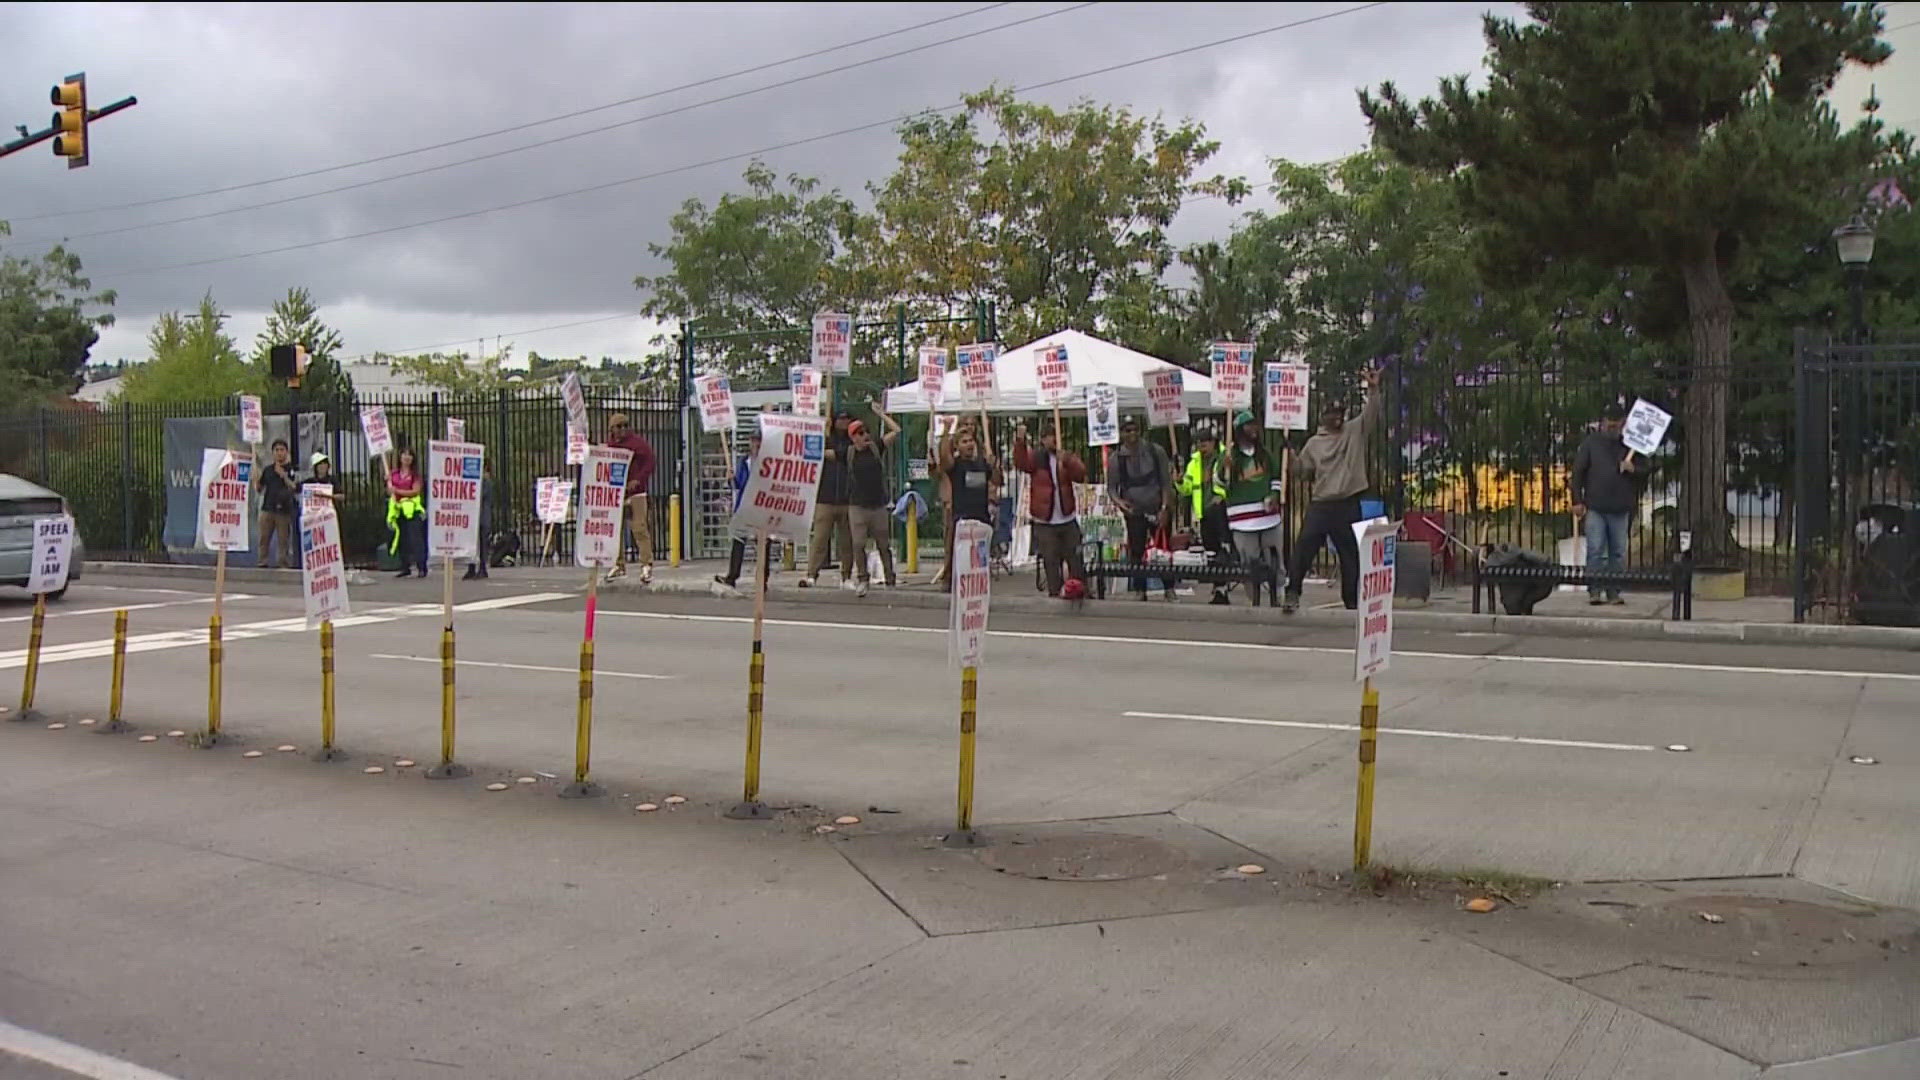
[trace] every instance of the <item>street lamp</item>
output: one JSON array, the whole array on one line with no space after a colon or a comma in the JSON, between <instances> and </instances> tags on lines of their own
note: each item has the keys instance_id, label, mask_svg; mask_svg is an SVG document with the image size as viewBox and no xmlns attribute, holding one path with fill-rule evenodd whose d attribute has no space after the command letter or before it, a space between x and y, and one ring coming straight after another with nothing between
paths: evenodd
<instances>
[{"instance_id":1,"label":"street lamp","mask_svg":"<svg viewBox=\"0 0 1920 1080\"><path fill-rule=\"evenodd\" d=\"M1853 221L1835 230L1834 235L1838 257L1846 269L1848 278L1853 342L1857 345L1865 345L1867 333L1864 311L1864 284L1868 265L1872 259L1875 242L1875 233L1872 227L1857 217Z\"/></svg>"}]
</instances>

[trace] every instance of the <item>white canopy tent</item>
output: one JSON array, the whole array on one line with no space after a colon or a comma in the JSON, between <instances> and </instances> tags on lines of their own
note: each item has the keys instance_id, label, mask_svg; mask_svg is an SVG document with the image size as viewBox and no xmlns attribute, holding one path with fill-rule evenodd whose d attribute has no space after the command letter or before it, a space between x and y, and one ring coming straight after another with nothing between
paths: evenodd
<instances>
[{"instance_id":1,"label":"white canopy tent","mask_svg":"<svg viewBox=\"0 0 1920 1080\"><path fill-rule=\"evenodd\" d=\"M1070 398L1059 407L1085 409L1085 386L1104 382L1116 386L1122 412L1144 412L1146 405L1143 375L1150 370L1177 368L1173 364L1074 330L1064 330L1001 354L997 364L999 392L983 406L991 413L1033 412L1052 408L1037 403L1035 365L1040 350L1065 344L1073 388ZM1215 411L1211 403L1211 381L1206 375L1183 369L1183 394L1190 412ZM926 412L927 406L916 380L889 389L886 394L887 410L894 413ZM983 405L963 401L960 371L947 370L939 412L979 412Z\"/></svg>"}]
</instances>

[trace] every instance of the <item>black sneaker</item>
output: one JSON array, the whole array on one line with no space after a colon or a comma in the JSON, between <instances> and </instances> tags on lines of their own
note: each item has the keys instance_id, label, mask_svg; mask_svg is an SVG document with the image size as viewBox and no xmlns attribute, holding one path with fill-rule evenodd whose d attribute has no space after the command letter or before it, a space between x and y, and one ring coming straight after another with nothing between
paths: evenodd
<instances>
[{"instance_id":1,"label":"black sneaker","mask_svg":"<svg viewBox=\"0 0 1920 1080\"><path fill-rule=\"evenodd\" d=\"M1298 595L1289 593L1284 596L1282 604L1282 610L1284 614L1293 614L1297 611L1300 599Z\"/></svg>"},{"instance_id":2,"label":"black sneaker","mask_svg":"<svg viewBox=\"0 0 1920 1080\"><path fill-rule=\"evenodd\" d=\"M461 579L468 581L477 579L480 576L475 568L470 566L466 570Z\"/></svg>"},{"instance_id":3,"label":"black sneaker","mask_svg":"<svg viewBox=\"0 0 1920 1080\"><path fill-rule=\"evenodd\" d=\"M1601 606L1607 602L1602 596L1590 596L1588 602L1589 606Z\"/></svg>"},{"instance_id":4,"label":"black sneaker","mask_svg":"<svg viewBox=\"0 0 1920 1080\"><path fill-rule=\"evenodd\" d=\"M404 569L395 576L398 578L404 579L405 578L409 578L413 576L411 569Z\"/></svg>"},{"instance_id":5,"label":"black sneaker","mask_svg":"<svg viewBox=\"0 0 1920 1080\"><path fill-rule=\"evenodd\" d=\"M1231 603L1226 593L1215 589L1209 602L1209 606L1225 606Z\"/></svg>"}]
</instances>

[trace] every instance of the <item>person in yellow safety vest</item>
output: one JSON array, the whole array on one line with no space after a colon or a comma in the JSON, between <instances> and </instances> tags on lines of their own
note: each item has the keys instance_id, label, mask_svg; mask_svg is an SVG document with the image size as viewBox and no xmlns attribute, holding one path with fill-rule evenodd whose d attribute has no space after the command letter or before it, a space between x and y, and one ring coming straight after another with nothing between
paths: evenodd
<instances>
[{"instance_id":1,"label":"person in yellow safety vest","mask_svg":"<svg viewBox=\"0 0 1920 1080\"><path fill-rule=\"evenodd\" d=\"M1192 500L1192 518L1204 548L1224 562L1227 557L1227 536L1225 510L1226 489L1216 475L1219 456L1218 434L1211 427L1196 427L1194 434L1194 451L1177 486L1179 492ZM1222 605L1229 603L1226 583L1216 583L1209 604Z\"/></svg>"},{"instance_id":2,"label":"person in yellow safety vest","mask_svg":"<svg viewBox=\"0 0 1920 1080\"><path fill-rule=\"evenodd\" d=\"M397 552L401 560L400 578L412 577L416 567L420 577L428 577L426 523L423 497L423 482L414 452L408 447L399 451L396 463L388 474L389 495L387 521L394 534L390 551Z\"/></svg>"}]
</instances>

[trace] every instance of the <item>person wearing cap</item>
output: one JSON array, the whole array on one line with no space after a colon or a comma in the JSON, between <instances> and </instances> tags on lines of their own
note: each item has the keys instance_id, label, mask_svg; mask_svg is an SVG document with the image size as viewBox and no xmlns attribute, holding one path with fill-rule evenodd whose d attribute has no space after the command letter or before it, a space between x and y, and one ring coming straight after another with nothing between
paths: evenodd
<instances>
[{"instance_id":1,"label":"person wearing cap","mask_svg":"<svg viewBox=\"0 0 1920 1080\"><path fill-rule=\"evenodd\" d=\"M815 513L810 533L807 567L798 584L802 588L813 587L831 548L839 553L839 566L842 587L852 589L853 546L849 508L849 482L847 465L851 441L848 429L855 419L850 411L842 410L835 413L825 446Z\"/></svg>"},{"instance_id":2,"label":"person wearing cap","mask_svg":"<svg viewBox=\"0 0 1920 1080\"><path fill-rule=\"evenodd\" d=\"M1302 579L1323 547L1331 540L1338 559L1343 603L1349 611L1358 608L1359 549L1351 525L1361 520L1360 499L1369 488L1366 455L1380 428L1383 408L1379 393L1380 372L1370 368L1362 373L1367 393L1357 419L1349 424L1346 409L1336 402L1323 408L1318 429L1295 458L1297 472L1310 483L1310 499L1291 567L1285 605L1286 612L1297 610Z\"/></svg>"},{"instance_id":3,"label":"person wearing cap","mask_svg":"<svg viewBox=\"0 0 1920 1080\"><path fill-rule=\"evenodd\" d=\"M883 449L890 449L900 433L901 427L885 411L875 412L886 428L877 443L863 421L855 420L848 425L847 461L851 546L846 549L848 558L854 563L857 595L864 597L871 586L867 547L869 539L878 547L886 586L892 589L897 583L890 543L890 503L887 490L887 474Z\"/></svg>"},{"instance_id":4,"label":"person wearing cap","mask_svg":"<svg viewBox=\"0 0 1920 1080\"><path fill-rule=\"evenodd\" d=\"M1262 429L1251 411L1242 410L1235 415L1232 445L1220 455L1216 478L1224 488L1227 524L1233 546L1249 573L1251 601L1258 607L1262 582L1267 585L1270 599L1277 604L1281 588L1284 519L1282 513L1282 477L1274 457L1264 443Z\"/></svg>"},{"instance_id":5,"label":"person wearing cap","mask_svg":"<svg viewBox=\"0 0 1920 1080\"><path fill-rule=\"evenodd\" d=\"M654 560L648 495L651 477L655 467L655 453L649 441L632 428L628 414L616 413L609 418L606 447L629 450L632 456L628 471L623 506L623 523L635 542L641 566L640 583L651 584ZM627 558L624 540L617 548L615 567L606 575L610 578L625 577Z\"/></svg>"},{"instance_id":6,"label":"person wearing cap","mask_svg":"<svg viewBox=\"0 0 1920 1080\"><path fill-rule=\"evenodd\" d=\"M1068 581L1083 582L1085 574L1074 485L1085 481L1088 472L1082 459L1060 447L1057 429L1043 430L1037 447L1031 447L1024 420L1016 427L1012 456L1015 467L1032 478L1028 487L1034 551L1041 564L1049 597L1060 597Z\"/></svg>"},{"instance_id":7,"label":"person wearing cap","mask_svg":"<svg viewBox=\"0 0 1920 1080\"><path fill-rule=\"evenodd\" d=\"M1194 429L1194 452L1189 458L1178 488L1179 493L1191 498L1192 518L1199 532L1202 546L1223 561L1230 551L1225 506L1226 487L1218 477L1220 457L1218 433L1212 427L1202 425ZM1215 583L1210 604L1223 605L1228 603L1228 584Z\"/></svg>"},{"instance_id":8,"label":"person wearing cap","mask_svg":"<svg viewBox=\"0 0 1920 1080\"><path fill-rule=\"evenodd\" d=\"M1152 536L1170 517L1174 492L1171 460L1158 445L1142 438L1141 426L1137 418L1128 416L1120 424L1120 443L1108 461L1108 493L1122 513L1126 528L1128 557L1136 564L1143 561ZM1144 575L1134 577L1130 583L1131 590L1140 601L1147 599L1147 579ZM1174 598L1174 589L1168 585L1164 594L1169 601Z\"/></svg>"},{"instance_id":9,"label":"person wearing cap","mask_svg":"<svg viewBox=\"0 0 1920 1080\"><path fill-rule=\"evenodd\" d=\"M326 453L315 451L310 458L310 475L298 481L299 501L303 508L310 503L324 499L337 513L344 503L344 496L338 489L336 479L332 474L330 458Z\"/></svg>"}]
</instances>

